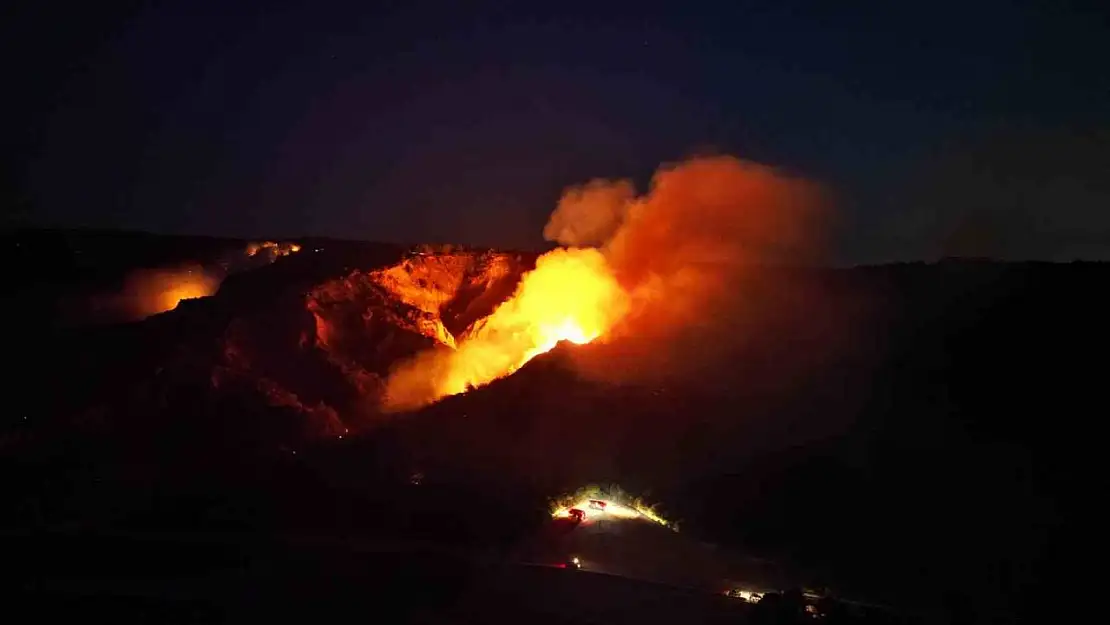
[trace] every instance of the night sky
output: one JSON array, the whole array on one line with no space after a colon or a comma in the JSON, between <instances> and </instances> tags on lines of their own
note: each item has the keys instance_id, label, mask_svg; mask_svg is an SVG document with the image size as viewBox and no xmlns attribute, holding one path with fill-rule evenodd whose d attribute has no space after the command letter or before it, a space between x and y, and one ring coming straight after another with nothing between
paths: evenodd
<instances>
[{"instance_id":1,"label":"night sky","mask_svg":"<svg viewBox=\"0 0 1110 625\"><path fill-rule=\"evenodd\" d=\"M824 182L837 200L832 259L841 262L878 261L957 254L1020 258L1110 258L1110 10L1093 3L913 2L740 2L694 3L246 2L176 1L142 3L30 3L5 11L3 41L6 71L5 217L23 223L242 236L321 235L406 242L439 241L535 248L562 187L597 177L633 177L642 187L658 163L709 150L725 151Z\"/></svg>"}]
</instances>

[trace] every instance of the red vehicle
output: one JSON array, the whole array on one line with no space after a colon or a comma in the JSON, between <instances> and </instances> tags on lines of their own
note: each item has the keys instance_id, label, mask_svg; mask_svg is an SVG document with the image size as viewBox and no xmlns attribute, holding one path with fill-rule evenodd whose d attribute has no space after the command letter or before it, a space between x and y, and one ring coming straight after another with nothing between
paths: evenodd
<instances>
[{"instance_id":1,"label":"red vehicle","mask_svg":"<svg viewBox=\"0 0 1110 625\"><path fill-rule=\"evenodd\" d=\"M582 510L577 508L573 508L568 511L568 516L576 522L581 522L585 520L586 516L585 512Z\"/></svg>"}]
</instances>

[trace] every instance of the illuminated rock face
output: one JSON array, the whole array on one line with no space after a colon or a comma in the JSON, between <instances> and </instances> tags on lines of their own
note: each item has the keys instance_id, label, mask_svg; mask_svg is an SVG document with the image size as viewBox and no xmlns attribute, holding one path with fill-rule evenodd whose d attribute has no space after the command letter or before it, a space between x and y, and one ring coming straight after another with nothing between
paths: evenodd
<instances>
[{"instance_id":1,"label":"illuminated rock face","mask_svg":"<svg viewBox=\"0 0 1110 625\"><path fill-rule=\"evenodd\" d=\"M344 275L320 280L302 293L295 307L291 298L277 307L258 310L229 325L223 336L224 356L213 377L215 385L233 378L249 387L255 387L268 405L292 409L316 424L309 430L330 435L345 432L377 415L384 389L384 381L395 364L429 349L454 349L457 340L512 293L521 275L530 268L531 260L526 256L488 251L424 247L408 253L392 264L367 268L347 267Z\"/></svg>"},{"instance_id":2,"label":"illuminated rock face","mask_svg":"<svg viewBox=\"0 0 1110 625\"><path fill-rule=\"evenodd\" d=\"M420 351L436 347L455 348L457 339L477 320L483 318L510 293L526 268L526 261L519 256L485 251L439 251L423 248L392 265L368 271L352 271L349 275L321 283L305 295L305 306L314 318L315 344L344 369L360 369L380 377L385 376L395 363Z\"/></svg>"},{"instance_id":3,"label":"illuminated rock face","mask_svg":"<svg viewBox=\"0 0 1110 625\"><path fill-rule=\"evenodd\" d=\"M149 312L166 311L117 329L88 333L88 345L70 342L65 349L84 354L91 367L78 377L87 391L68 393L41 404L39 411L89 421L88 415L108 414L140 424L161 411L171 411L201 430L205 418L237 431L244 441L297 440L303 437L335 437L380 422L386 378L397 364L427 350L452 350L479 320L485 318L515 291L522 275L534 267L535 255L428 246L406 251L394 246L362 243L306 242L298 251L294 246L259 245L244 254L241 249L208 260L190 274L188 267L177 273L190 278L219 275L209 287L173 291L174 300ZM167 275L150 273L151 293L167 293Z\"/></svg>"}]
</instances>

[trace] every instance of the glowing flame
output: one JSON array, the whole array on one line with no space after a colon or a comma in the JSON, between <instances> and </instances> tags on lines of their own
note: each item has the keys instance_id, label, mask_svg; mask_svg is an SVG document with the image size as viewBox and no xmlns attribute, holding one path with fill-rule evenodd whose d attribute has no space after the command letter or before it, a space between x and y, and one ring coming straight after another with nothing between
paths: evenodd
<instances>
[{"instance_id":1,"label":"glowing flame","mask_svg":"<svg viewBox=\"0 0 1110 625\"><path fill-rule=\"evenodd\" d=\"M560 248L541 256L537 261L536 268L524 275L515 293L459 340L455 351L441 352L407 363L391 375L386 400L386 408L404 409L418 406L489 383L516 371L534 357L551 350L561 341L583 344L591 342L608 331L629 310L629 298L617 281L602 253L594 248Z\"/></svg>"},{"instance_id":2,"label":"glowing flame","mask_svg":"<svg viewBox=\"0 0 1110 625\"><path fill-rule=\"evenodd\" d=\"M144 318L148 316L175 309L183 300L200 298L214 294L220 286L221 278L208 272L198 265L175 268L137 271L128 276L122 292L117 296L128 311L128 315L134 318Z\"/></svg>"},{"instance_id":3,"label":"glowing flame","mask_svg":"<svg viewBox=\"0 0 1110 625\"><path fill-rule=\"evenodd\" d=\"M671 523L661 517L651 508L638 501L631 502L627 505L613 500L599 500L587 497L573 504L555 509L552 513L552 518L569 518L571 509L585 510L587 520L610 519L644 519L669 528L674 529ZM604 505L602 509L590 504L596 501L601 501Z\"/></svg>"},{"instance_id":4,"label":"glowing flame","mask_svg":"<svg viewBox=\"0 0 1110 625\"><path fill-rule=\"evenodd\" d=\"M186 270L186 272L165 276L168 288L158 295L159 303L158 308L162 310L173 310L184 300L205 297L214 294L219 286L219 280L199 270Z\"/></svg>"},{"instance_id":5,"label":"glowing flame","mask_svg":"<svg viewBox=\"0 0 1110 625\"><path fill-rule=\"evenodd\" d=\"M606 332L628 309L627 297L611 273L603 256L595 249L559 249L540 257L534 270L524 276L515 294L481 323L472 334L463 338L454 354L439 390L444 395L457 394L513 373L537 355L550 351L562 340L584 345Z\"/></svg>"},{"instance_id":6,"label":"glowing flame","mask_svg":"<svg viewBox=\"0 0 1110 625\"><path fill-rule=\"evenodd\" d=\"M260 253L264 253L274 258L301 251L301 245L294 243L265 241L263 242L252 242L248 244L246 251L247 257L254 257Z\"/></svg>"},{"instance_id":7,"label":"glowing flame","mask_svg":"<svg viewBox=\"0 0 1110 625\"><path fill-rule=\"evenodd\" d=\"M632 182L597 180L566 191L544 230L544 237L565 246L539 258L536 269L523 277L516 294L456 341L454 352L441 349L419 355L398 367L387 381L383 407L388 410L409 410L490 382L511 373L561 341L586 344L604 335L634 338L610 343L618 348L596 362L630 362L609 370L640 369L645 378L684 359L660 357L669 353L690 352L690 361L703 361L733 336L732 319L740 304L739 291L760 262L806 259L822 194L814 185L782 175L767 167L728 156L710 156L661 167L653 177L650 192L638 197ZM601 370L599 378L614 374Z\"/></svg>"}]
</instances>

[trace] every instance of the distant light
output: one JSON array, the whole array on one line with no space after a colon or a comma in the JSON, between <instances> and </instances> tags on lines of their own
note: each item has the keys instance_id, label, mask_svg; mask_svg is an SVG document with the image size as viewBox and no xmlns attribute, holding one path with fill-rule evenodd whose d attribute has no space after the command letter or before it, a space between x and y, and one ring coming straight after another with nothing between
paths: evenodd
<instances>
[{"instance_id":1,"label":"distant light","mask_svg":"<svg viewBox=\"0 0 1110 625\"><path fill-rule=\"evenodd\" d=\"M724 591L726 595L746 601L754 603L759 601L762 597L763 593L756 591L747 590L745 589L736 588L734 589Z\"/></svg>"}]
</instances>

